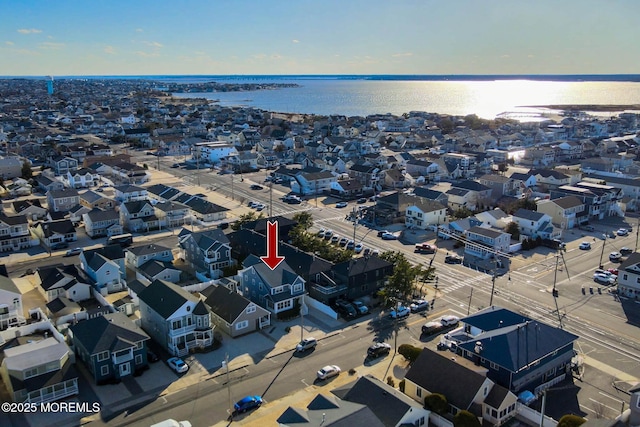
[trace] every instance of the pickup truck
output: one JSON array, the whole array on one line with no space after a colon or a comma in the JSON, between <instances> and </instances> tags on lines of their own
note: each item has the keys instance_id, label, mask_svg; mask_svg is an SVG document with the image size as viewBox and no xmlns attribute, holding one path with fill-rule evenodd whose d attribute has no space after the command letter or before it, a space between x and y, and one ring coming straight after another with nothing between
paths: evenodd
<instances>
[{"instance_id":1,"label":"pickup truck","mask_svg":"<svg viewBox=\"0 0 640 427\"><path fill-rule=\"evenodd\" d=\"M437 251L437 247L428 243L417 243L419 244L415 244L415 252L419 253L432 254L436 252Z\"/></svg>"}]
</instances>

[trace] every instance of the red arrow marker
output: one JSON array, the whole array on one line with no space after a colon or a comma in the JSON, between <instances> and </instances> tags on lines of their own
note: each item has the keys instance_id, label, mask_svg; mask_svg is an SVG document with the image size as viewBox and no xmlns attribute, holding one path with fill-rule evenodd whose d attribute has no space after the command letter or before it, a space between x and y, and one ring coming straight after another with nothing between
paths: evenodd
<instances>
[{"instance_id":1,"label":"red arrow marker","mask_svg":"<svg viewBox=\"0 0 640 427\"><path fill-rule=\"evenodd\" d=\"M278 221L267 221L267 255L260 258L272 271L286 258L278 255Z\"/></svg>"}]
</instances>

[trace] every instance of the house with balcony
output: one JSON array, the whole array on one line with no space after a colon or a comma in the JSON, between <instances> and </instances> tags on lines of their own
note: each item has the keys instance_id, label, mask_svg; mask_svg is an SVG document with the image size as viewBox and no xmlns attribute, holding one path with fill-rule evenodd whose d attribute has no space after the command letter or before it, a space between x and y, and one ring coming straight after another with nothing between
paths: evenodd
<instances>
[{"instance_id":1,"label":"house with balcony","mask_svg":"<svg viewBox=\"0 0 640 427\"><path fill-rule=\"evenodd\" d=\"M53 327L43 334L30 331L26 325L16 329L16 338L11 339L0 345L1 358L0 369L0 376L4 382L10 399L14 402L22 402L32 404L38 404L56 401L78 394L78 373L74 366L74 356L72 352L59 334L55 334Z\"/></svg>"},{"instance_id":2,"label":"house with balcony","mask_svg":"<svg viewBox=\"0 0 640 427\"><path fill-rule=\"evenodd\" d=\"M536 185L540 187L543 186L542 190L548 189L551 190L562 186L575 184L578 181L573 178L573 175L565 173L564 172L552 169L535 169L528 172L529 175L535 177Z\"/></svg>"},{"instance_id":3,"label":"house with balcony","mask_svg":"<svg viewBox=\"0 0 640 427\"><path fill-rule=\"evenodd\" d=\"M66 187L73 188L90 188L96 186L100 181L100 175L95 173L93 170L86 168L82 168L74 171L68 171L62 178L64 183Z\"/></svg>"},{"instance_id":4,"label":"house with balcony","mask_svg":"<svg viewBox=\"0 0 640 427\"><path fill-rule=\"evenodd\" d=\"M512 216L512 221L518 224L521 236L526 236L530 239L536 239L539 237L542 239L559 239L562 235L561 229L555 228L552 223L552 217L544 213L520 208Z\"/></svg>"},{"instance_id":5,"label":"house with balcony","mask_svg":"<svg viewBox=\"0 0 640 427\"><path fill-rule=\"evenodd\" d=\"M393 264L376 256L370 257L359 257L334 265L330 272L325 273L325 278L329 279L333 282L342 286L343 290L340 294L326 294L319 299L328 304L334 302L339 296L351 300L366 296L372 295L383 287L387 279L393 272ZM317 288L314 293L320 293L323 289Z\"/></svg>"},{"instance_id":6,"label":"house with balcony","mask_svg":"<svg viewBox=\"0 0 640 427\"><path fill-rule=\"evenodd\" d=\"M447 216L447 208L438 202L429 200L422 198L416 198L417 203L408 207L405 214L405 225L409 228L426 229L430 227L445 223Z\"/></svg>"},{"instance_id":7,"label":"house with balcony","mask_svg":"<svg viewBox=\"0 0 640 427\"><path fill-rule=\"evenodd\" d=\"M189 207L189 214L198 220L206 223L209 222L221 221L225 219L229 209L211 202L199 197L192 197L184 203Z\"/></svg>"},{"instance_id":8,"label":"house with balcony","mask_svg":"<svg viewBox=\"0 0 640 427\"><path fill-rule=\"evenodd\" d=\"M238 271L239 282L242 295L276 315L298 308L303 309L303 300L305 292L305 281L293 271L286 261L282 262L272 271L261 259L254 255L249 255L242 263L243 268Z\"/></svg>"},{"instance_id":9,"label":"house with balcony","mask_svg":"<svg viewBox=\"0 0 640 427\"><path fill-rule=\"evenodd\" d=\"M486 369L486 377L514 393L518 393L527 389L537 395L543 390L563 381L572 370L572 360L575 356L574 343L579 337L560 328L554 327L501 307L491 306L461 320L462 326L461 333L450 334L450 338L457 342L457 353L472 362Z\"/></svg>"},{"instance_id":10,"label":"house with balcony","mask_svg":"<svg viewBox=\"0 0 640 427\"><path fill-rule=\"evenodd\" d=\"M119 380L130 375L141 372L148 366L146 344L150 337L130 319L120 312L116 312L81 321L69 327L69 334L76 354L85 364L97 384L104 384L112 380Z\"/></svg>"},{"instance_id":11,"label":"house with balcony","mask_svg":"<svg viewBox=\"0 0 640 427\"><path fill-rule=\"evenodd\" d=\"M58 156L50 159L49 164L52 168L57 176L65 176L69 172L75 172L78 168L78 160L71 157L63 156Z\"/></svg>"},{"instance_id":12,"label":"house with balcony","mask_svg":"<svg viewBox=\"0 0 640 427\"><path fill-rule=\"evenodd\" d=\"M123 228L120 224L120 216L118 212L114 210L106 210L94 209L89 212L82 215L85 231L89 237L94 238L106 236L108 237L123 234Z\"/></svg>"},{"instance_id":13,"label":"house with balcony","mask_svg":"<svg viewBox=\"0 0 640 427\"><path fill-rule=\"evenodd\" d=\"M11 252L29 248L32 246L28 220L25 215L8 216L0 211L0 252Z\"/></svg>"},{"instance_id":14,"label":"house with balcony","mask_svg":"<svg viewBox=\"0 0 640 427\"><path fill-rule=\"evenodd\" d=\"M181 249L181 255L197 272L209 278L218 278L222 276L223 269L233 264L229 240L222 230L218 229L189 233L182 236L179 240L179 245Z\"/></svg>"},{"instance_id":15,"label":"house with balcony","mask_svg":"<svg viewBox=\"0 0 640 427\"><path fill-rule=\"evenodd\" d=\"M300 195L309 195L329 193L331 190L333 184L337 182L337 177L332 172L323 170L319 171L307 171L303 169L303 170L296 174L294 178L291 182L291 191Z\"/></svg>"},{"instance_id":16,"label":"house with balcony","mask_svg":"<svg viewBox=\"0 0 640 427\"><path fill-rule=\"evenodd\" d=\"M195 296L178 286L161 280L155 280L138 293L140 308L141 326L153 339L171 354L177 356L185 356L193 349L210 347L213 343L213 335L214 327L211 320L211 314L205 303Z\"/></svg>"},{"instance_id":17,"label":"house with balcony","mask_svg":"<svg viewBox=\"0 0 640 427\"><path fill-rule=\"evenodd\" d=\"M200 293L212 314L212 321L217 329L224 332L233 338L257 331L271 325L271 312L246 298L236 291L220 285L213 285L203 289Z\"/></svg>"},{"instance_id":18,"label":"house with balcony","mask_svg":"<svg viewBox=\"0 0 640 427\"><path fill-rule=\"evenodd\" d=\"M194 148L193 155L194 159L196 159L202 164L208 163L209 164L217 164L228 157L238 155L238 152L234 145L219 141L214 142L207 142L197 143Z\"/></svg>"},{"instance_id":19,"label":"house with balcony","mask_svg":"<svg viewBox=\"0 0 640 427\"><path fill-rule=\"evenodd\" d=\"M122 202L128 202L135 201L148 200L149 198L148 190L136 185L127 184L118 186L114 187L115 193L115 200Z\"/></svg>"},{"instance_id":20,"label":"house with balcony","mask_svg":"<svg viewBox=\"0 0 640 427\"><path fill-rule=\"evenodd\" d=\"M491 198L496 200L504 196L516 196L520 189L519 182L507 176L494 174L487 174L477 179L479 183L487 187L491 188Z\"/></svg>"},{"instance_id":21,"label":"house with balcony","mask_svg":"<svg viewBox=\"0 0 640 427\"><path fill-rule=\"evenodd\" d=\"M379 168L377 166L361 164L353 164L347 171L350 177L358 181L362 184L365 189L376 189L379 187L381 180L383 176L383 171Z\"/></svg>"},{"instance_id":22,"label":"house with balcony","mask_svg":"<svg viewBox=\"0 0 640 427\"><path fill-rule=\"evenodd\" d=\"M576 227L583 222L587 222L587 213L585 209L585 205L577 196L567 196L554 199L542 199L537 202L537 212L549 215L552 219L552 223L564 231Z\"/></svg>"},{"instance_id":23,"label":"house with balcony","mask_svg":"<svg viewBox=\"0 0 640 427\"><path fill-rule=\"evenodd\" d=\"M63 297L74 302L84 301L91 298L91 291L90 280L74 265L63 265L59 264L55 265L39 267L36 271L36 276L40 284L39 289L48 303L59 297Z\"/></svg>"},{"instance_id":24,"label":"house with balcony","mask_svg":"<svg viewBox=\"0 0 640 427\"><path fill-rule=\"evenodd\" d=\"M155 215L159 221L160 227L168 228L172 228L184 225L186 221L189 217L190 207L182 203L175 201L168 201L164 202L160 202L153 205Z\"/></svg>"},{"instance_id":25,"label":"house with balcony","mask_svg":"<svg viewBox=\"0 0 640 427\"><path fill-rule=\"evenodd\" d=\"M123 202L120 206L120 223L123 228L131 232L143 232L160 228L160 222L158 218L155 214L155 210L153 206L149 201L143 200L136 201Z\"/></svg>"},{"instance_id":26,"label":"house with balcony","mask_svg":"<svg viewBox=\"0 0 640 427\"><path fill-rule=\"evenodd\" d=\"M3 271L0 275L0 330L4 330L8 328L22 325L26 323L22 302L22 295L12 279L3 274L6 270L3 265Z\"/></svg>"},{"instance_id":27,"label":"house with balcony","mask_svg":"<svg viewBox=\"0 0 640 427\"><path fill-rule=\"evenodd\" d=\"M493 255L497 253L508 253L510 248L511 234L499 230L478 226L474 226L466 231L465 254L471 255L483 259L488 259Z\"/></svg>"},{"instance_id":28,"label":"house with balcony","mask_svg":"<svg viewBox=\"0 0 640 427\"><path fill-rule=\"evenodd\" d=\"M123 162L112 165L112 171L113 175L119 178L124 182L135 185L140 185L145 183L149 180L150 176L144 168L138 165L127 162Z\"/></svg>"},{"instance_id":29,"label":"house with balcony","mask_svg":"<svg viewBox=\"0 0 640 427\"><path fill-rule=\"evenodd\" d=\"M160 184L155 184L148 187L147 188L148 195L150 200L155 200L159 202L165 202L175 200L182 192L176 188L159 183Z\"/></svg>"},{"instance_id":30,"label":"house with balcony","mask_svg":"<svg viewBox=\"0 0 640 427\"><path fill-rule=\"evenodd\" d=\"M625 216L619 204L624 196L622 189L611 186L582 181L574 185L564 185L550 191L551 200L568 196L575 196L583 202L587 213L587 217L586 221L593 219L599 220L612 215Z\"/></svg>"},{"instance_id":31,"label":"house with balcony","mask_svg":"<svg viewBox=\"0 0 640 427\"><path fill-rule=\"evenodd\" d=\"M151 244L146 244L127 248L125 251L125 262L127 266L134 269L138 268L147 262L153 260L157 260L163 262L172 262L174 259L172 251L170 248L161 245Z\"/></svg>"},{"instance_id":32,"label":"house with balcony","mask_svg":"<svg viewBox=\"0 0 640 427\"><path fill-rule=\"evenodd\" d=\"M48 206L50 211L57 212L67 212L75 206L78 205L80 200L78 192L76 189L68 188L70 189L56 190L51 190L47 192L47 200Z\"/></svg>"},{"instance_id":33,"label":"house with balcony","mask_svg":"<svg viewBox=\"0 0 640 427\"><path fill-rule=\"evenodd\" d=\"M451 417L463 410L469 411L488 425L501 425L517 414L517 396L506 388L496 383L486 376L486 369L467 363L462 362L453 357L448 357L425 347L405 375L405 384L404 393L416 401L423 404L426 396L435 393L443 395L446 399L447 407L445 418ZM442 418L432 413L431 415L441 422Z\"/></svg>"},{"instance_id":34,"label":"house with balcony","mask_svg":"<svg viewBox=\"0 0 640 427\"><path fill-rule=\"evenodd\" d=\"M126 289L126 280L125 258L123 248L118 244L114 244L107 246L83 251L80 255L79 259L81 268L91 280L93 286L103 295L110 293L118 292Z\"/></svg>"},{"instance_id":35,"label":"house with balcony","mask_svg":"<svg viewBox=\"0 0 640 427\"><path fill-rule=\"evenodd\" d=\"M352 179L344 179L342 180L338 180L331 184L331 188L330 193L335 196L345 199L360 197L363 193L363 187L362 183L356 180Z\"/></svg>"},{"instance_id":36,"label":"house with balcony","mask_svg":"<svg viewBox=\"0 0 640 427\"><path fill-rule=\"evenodd\" d=\"M406 161L406 173L414 177L422 176L429 182L433 182L437 180L439 168L437 163L429 161L430 160L412 158Z\"/></svg>"}]
</instances>

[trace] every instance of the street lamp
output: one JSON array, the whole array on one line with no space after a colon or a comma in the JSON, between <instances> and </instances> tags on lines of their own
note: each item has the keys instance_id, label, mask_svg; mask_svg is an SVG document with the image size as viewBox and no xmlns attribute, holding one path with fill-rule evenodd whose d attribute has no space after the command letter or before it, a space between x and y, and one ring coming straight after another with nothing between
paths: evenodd
<instances>
[{"instance_id":1,"label":"street lamp","mask_svg":"<svg viewBox=\"0 0 640 427\"><path fill-rule=\"evenodd\" d=\"M599 268L602 269L603 267L602 260L606 243L607 238L607 234L603 234L603 242L602 249L600 257Z\"/></svg>"}]
</instances>

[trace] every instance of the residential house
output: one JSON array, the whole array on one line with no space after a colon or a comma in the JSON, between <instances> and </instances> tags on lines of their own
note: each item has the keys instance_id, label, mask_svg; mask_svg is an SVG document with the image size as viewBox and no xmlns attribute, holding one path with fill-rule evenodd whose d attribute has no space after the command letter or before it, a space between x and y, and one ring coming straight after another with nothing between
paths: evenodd
<instances>
[{"instance_id":1,"label":"residential house","mask_svg":"<svg viewBox=\"0 0 640 427\"><path fill-rule=\"evenodd\" d=\"M123 234L123 228L120 224L120 214L114 210L106 210L94 209L82 216L84 223L85 231L89 237L94 238L105 236L111 236Z\"/></svg>"},{"instance_id":2,"label":"residential house","mask_svg":"<svg viewBox=\"0 0 640 427\"><path fill-rule=\"evenodd\" d=\"M182 203L175 201L167 201L154 204L153 206L155 215L158 219L160 227L171 228L183 225L188 217L190 211L190 207Z\"/></svg>"},{"instance_id":3,"label":"residential house","mask_svg":"<svg viewBox=\"0 0 640 427\"><path fill-rule=\"evenodd\" d=\"M140 266L136 271L136 276L137 280L151 282L155 280L161 280L172 283L178 283L182 280L183 274L182 270L177 268L170 262L155 260L150 260Z\"/></svg>"},{"instance_id":4,"label":"residential house","mask_svg":"<svg viewBox=\"0 0 640 427\"><path fill-rule=\"evenodd\" d=\"M515 393L528 390L536 394L564 380L572 368L572 360L575 355L573 344L579 337L560 328L554 327L500 307L491 306L463 319L462 333L450 337L457 341L457 353L488 370L486 377Z\"/></svg>"},{"instance_id":5,"label":"residential house","mask_svg":"<svg viewBox=\"0 0 640 427\"><path fill-rule=\"evenodd\" d=\"M138 268L147 262L152 260L156 260L164 262L172 262L174 259L171 249L162 245L150 244L141 245L127 248L125 252L125 261L126 265L133 269Z\"/></svg>"},{"instance_id":6,"label":"residential house","mask_svg":"<svg viewBox=\"0 0 640 427\"><path fill-rule=\"evenodd\" d=\"M567 196L577 196L585 205L585 209L588 213L587 219L603 219L607 216L614 216L612 215L625 216L618 203L623 199L623 191L619 188L612 186L598 184L582 181L573 186L571 185L564 185L552 190L550 194L551 199L555 199Z\"/></svg>"},{"instance_id":7,"label":"residential house","mask_svg":"<svg viewBox=\"0 0 640 427\"><path fill-rule=\"evenodd\" d=\"M96 289L103 295L121 291L126 288L126 273L123 248L118 244L115 244L95 249L84 250L80 255L80 264L82 269L91 280Z\"/></svg>"},{"instance_id":8,"label":"residential house","mask_svg":"<svg viewBox=\"0 0 640 427\"><path fill-rule=\"evenodd\" d=\"M124 182L135 185L139 185L143 184L149 180L150 176L144 168L136 164L125 162L112 165L112 174L117 177Z\"/></svg>"},{"instance_id":9,"label":"residential house","mask_svg":"<svg viewBox=\"0 0 640 427\"><path fill-rule=\"evenodd\" d=\"M200 293L204 298L204 302L209 308L212 314L212 322L218 329L224 332L233 338L249 333L260 330L271 325L271 312L244 297L236 291L220 285L212 285L202 290Z\"/></svg>"},{"instance_id":10,"label":"residential house","mask_svg":"<svg viewBox=\"0 0 640 427\"><path fill-rule=\"evenodd\" d=\"M381 169L375 166L360 164L354 164L348 169L348 173L351 178L357 180L362 184L364 188L369 189L379 189L380 182L382 178L382 173Z\"/></svg>"},{"instance_id":11,"label":"residential house","mask_svg":"<svg viewBox=\"0 0 640 427\"><path fill-rule=\"evenodd\" d=\"M69 327L69 334L77 355L85 364L97 384L103 384L113 380L119 380L135 373L141 373L148 365L146 344L150 337L130 319L120 312L116 312L81 321Z\"/></svg>"},{"instance_id":12,"label":"residential house","mask_svg":"<svg viewBox=\"0 0 640 427\"><path fill-rule=\"evenodd\" d=\"M513 214L512 219L518 226L520 231L520 235L528 237L530 239L536 239L539 237L542 239L559 239L562 233L560 229L555 229L552 223L552 217L544 213L528 210L529 209L520 208Z\"/></svg>"},{"instance_id":13,"label":"residential house","mask_svg":"<svg viewBox=\"0 0 640 427\"><path fill-rule=\"evenodd\" d=\"M48 303L59 297L64 297L71 301L77 302L87 300L91 298L91 291L88 278L81 273L75 265L65 265L58 264L54 265L40 267L36 270L36 274L40 283L39 289Z\"/></svg>"},{"instance_id":14,"label":"residential house","mask_svg":"<svg viewBox=\"0 0 640 427\"><path fill-rule=\"evenodd\" d=\"M425 397L435 393L443 395L447 402L447 409L445 417L451 417L463 410L470 412L490 425L500 425L516 415L516 408L517 396L506 388L485 377L486 369L477 367L470 363L461 363L457 360L425 347L405 375L405 384L404 393L418 402L424 403Z\"/></svg>"},{"instance_id":15,"label":"residential house","mask_svg":"<svg viewBox=\"0 0 640 427\"><path fill-rule=\"evenodd\" d=\"M536 169L529 171L529 175L535 176L536 184L543 191L546 189L552 190L561 186L570 185L576 182L573 180L572 175L564 173L560 171L551 169Z\"/></svg>"},{"instance_id":16,"label":"residential house","mask_svg":"<svg viewBox=\"0 0 640 427\"><path fill-rule=\"evenodd\" d=\"M75 228L70 219L62 219L46 222L36 222L32 227L33 234L39 238L42 244L49 248L50 248L57 243L68 242L73 242L77 240L77 236Z\"/></svg>"},{"instance_id":17,"label":"residential house","mask_svg":"<svg viewBox=\"0 0 640 427\"><path fill-rule=\"evenodd\" d=\"M120 223L124 229L128 230L131 232L142 232L160 228L160 223L153 206L149 201L141 200L125 202L120 205Z\"/></svg>"},{"instance_id":18,"label":"residential house","mask_svg":"<svg viewBox=\"0 0 640 427\"><path fill-rule=\"evenodd\" d=\"M211 202L199 197L193 197L183 203L189 207L191 215L197 219L205 223L210 222L221 221L225 219L229 209Z\"/></svg>"},{"instance_id":19,"label":"residential house","mask_svg":"<svg viewBox=\"0 0 640 427\"><path fill-rule=\"evenodd\" d=\"M136 185L127 184L118 186L114 187L115 193L115 200L122 202L126 202L148 200L149 196L147 189L138 186Z\"/></svg>"},{"instance_id":20,"label":"residential house","mask_svg":"<svg viewBox=\"0 0 640 427\"><path fill-rule=\"evenodd\" d=\"M567 196L554 199L542 199L537 202L537 211L544 214L549 215L552 219L552 223L564 231L575 227L584 222L588 222L587 215L588 213L585 208L585 204L576 196Z\"/></svg>"},{"instance_id":21,"label":"residential house","mask_svg":"<svg viewBox=\"0 0 640 427\"><path fill-rule=\"evenodd\" d=\"M69 172L75 172L78 168L78 160L70 157L62 156L58 156L50 159L49 166L51 166L57 176L65 175Z\"/></svg>"},{"instance_id":22,"label":"residential house","mask_svg":"<svg viewBox=\"0 0 640 427\"><path fill-rule=\"evenodd\" d=\"M65 188L63 182L57 178L48 176L44 174L40 174L34 178L37 187L41 190L46 193L52 190L62 190Z\"/></svg>"},{"instance_id":23,"label":"residential house","mask_svg":"<svg viewBox=\"0 0 640 427\"><path fill-rule=\"evenodd\" d=\"M376 256L360 257L337 264L328 272L324 275L332 282L341 285L343 289L341 294L337 295L333 294L321 294L322 289L315 289L310 295L317 298L326 304L333 303L337 297L344 297L351 300L366 296L370 296L375 293L384 286L386 280L393 272L393 264Z\"/></svg>"},{"instance_id":24,"label":"residential house","mask_svg":"<svg viewBox=\"0 0 640 427\"><path fill-rule=\"evenodd\" d=\"M628 178L617 176L608 176L596 174L591 174L584 180L587 181L593 178L598 183L620 188L625 196L629 196L636 201L636 205L640 205L640 178Z\"/></svg>"},{"instance_id":25,"label":"residential house","mask_svg":"<svg viewBox=\"0 0 640 427\"><path fill-rule=\"evenodd\" d=\"M273 270L264 263L261 259L254 255L250 255L243 262L243 268L238 271L238 275L242 294L253 302L270 311L278 317L281 313L294 310L299 307L303 310L303 300L305 292L305 281L293 271L286 261L282 262Z\"/></svg>"},{"instance_id":26,"label":"residential house","mask_svg":"<svg viewBox=\"0 0 640 427\"><path fill-rule=\"evenodd\" d=\"M112 210L116 205L115 201L105 196L101 193L89 190L79 195L79 204L89 209L90 210L95 209L108 210Z\"/></svg>"},{"instance_id":27,"label":"residential house","mask_svg":"<svg viewBox=\"0 0 640 427\"><path fill-rule=\"evenodd\" d=\"M328 193L331 191L333 183L337 182L337 178L331 171L322 171L312 172L305 169L296 174L294 178L291 182L291 188L292 192L302 195L310 195Z\"/></svg>"},{"instance_id":28,"label":"residential house","mask_svg":"<svg viewBox=\"0 0 640 427\"><path fill-rule=\"evenodd\" d=\"M90 188L96 186L100 181L100 175L96 174L93 170L87 168L83 168L72 171L68 171L64 176L63 181L67 187L72 188Z\"/></svg>"},{"instance_id":29,"label":"residential house","mask_svg":"<svg viewBox=\"0 0 640 427\"><path fill-rule=\"evenodd\" d=\"M164 184L155 184L147 187L148 196L150 200L155 200L159 202L165 202L175 200L182 192L174 187L168 186Z\"/></svg>"},{"instance_id":30,"label":"residential house","mask_svg":"<svg viewBox=\"0 0 640 427\"><path fill-rule=\"evenodd\" d=\"M466 231L465 254L471 255L483 259L488 259L496 253L505 254L509 252L511 239L511 234L498 230L478 226L474 226Z\"/></svg>"},{"instance_id":31,"label":"residential house","mask_svg":"<svg viewBox=\"0 0 640 427\"><path fill-rule=\"evenodd\" d=\"M232 156L237 156L238 152L234 145L218 141L214 142L207 142L197 143L194 148L193 154L194 158L197 158L199 162L203 163L216 164L220 163L222 160Z\"/></svg>"},{"instance_id":32,"label":"residential house","mask_svg":"<svg viewBox=\"0 0 640 427\"><path fill-rule=\"evenodd\" d=\"M332 182L331 187L330 193L335 196L339 197L343 199L352 199L361 196L363 193L363 187L362 183L354 179L348 179L344 180L339 180Z\"/></svg>"},{"instance_id":33,"label":"residential house","mask_svg":"<svg viewBox=\"0 0 640 427\"><path fill-rule=\"evenodd\" d=\"M520 188L517 181L509 177L502 175L488 174L483 176L478 179L479 183L487 187L491 188L491 198L496 200L504 196L516 196Z\"/></svg>"},{"instance_id":34,"label":"residential house","mask_svg":"<svg viewBox=\"0 0 640 427\"><path fill-rule=\"evenodd\" d=\"M406 162L406 173L414 177L418 177L420 176L425 177L426 182L433 182L437 180L439 168L437 163L422 159L411 159Z\"/></svg>"},{"instance_id":35,"label":"residential house","mask_svg":"<svg viewBox=\"0 0 640 427\"><path fill-rule=\"evenodd\" d=\"M22 175L22 170L23 164L21 160L17 157L0 157L0 176L3 180L7 180L19 177Z\"/></svg>"},{"instance_id":36,"label":"residential house","mask_svg":"<svg viewBox=\"0 0 640 427\"><path fill-rule=\"evenodd\" d=\"M498 229L505 229L510 222L512 222L512 216L507 214L499 208L494 209L485 211L486 212L481 212L473 216L477 219L484 225L488 225L493 228Z\"/></svg>"},{"instance_id":37,"label":"residential house","mask_svg":"<svg viewBox=\"0 0 640 427\"><path fill-rule=\"evenodd\" d=\"M189 233L183 236L179 240L179 244L182 253L182 257L198 272L209 278L218 278L222 276L223 269L232 265L231 248L229 244L229 240L222 230L218 229Z\"/></svg>"},{"instance_id":38,"label":"residential house","mask_svg":"<svg viewBox=\"0 0 640 427\"><path fill-rule=\"evenodd\" d=\"M633 253L618 266L618 291L619 295L632 299L636 301L640 300L640 253Z\"/></svg>"},{"instance_id":39,"label":"residential house","mask_svg":"<svg viewBox=\"0 0 640 427\"><path fill-rule=\"evenodd\" d=\"M22 200L16 201L12 203L13 210L19 215L25 215L29 221L35 221L40 220L45 218L47 214L47 210L41 206L40 199L33 199L29 200Z\"/></svg>"},{"instance_id":40,"label":"residential house","mask_svg":"<svg viewBox=\"0 0 640 427\"><path fill-rule=\"evenodd\" d=\"M3 273L7 271L3 264L2 267L2 273L0 273L0 330L22 325L26 323L22 302L22 294L11 278Z\"/></svg>"},{"instance_id":41,"label":"residential house","mask_svg":"<svg viewBox=\"0 0 640 427\"><path fill-rule=\"evenodd\" d=\"M426 229L430 227L445 223L447 218L447 208L438 202L416 197L416 203L408 207L405 214L405 225L410 228Z\"/></svg>"},{"instance_id":42,"label":"residential house","mask_svg":"<svg viewBox=\"0 0 640 427\"><path fill-rule=\"evenodd\" d=\"M45 335L33 333L23 333L19 327L16 331L16 337L8 341L1 346L2 354L0 368L0 374L6 386L8 394L13 402L23 402L29 404L40 404L54 401L78 394L78 375L73 362L74 358L72 352L59 334L48 337L49 330Z\"/></svg>"},{"instance_id":43,"label":"residential house","mask_svg":"<svg viewBox=\"0 0 640 427\"><path fill-rule=\"evenodd\" d=\"M372 427L387 427L382 421L377 418L372 409L364 405L345 401L341 401L333 396L326 396L322 394L318 394L306 407L306 409L300 409L292 407L288 407L277 419L278 426L287 427L299 427L311 425L341 426L344 425L356 425Z\"/></svg>"},{"instance_id":44,"label":"residential house","mask_svg":"<svg viewBox=\"0 0 640 427\"><path fill-rule=\"evenodd\" d=\"M389 189L401 189L409 185L409 181L406 180L403 172L399 169L392 168L383 171L383 175L382 186Z\"/></svg>"},{"instance_id":45,"label":"residential house","mask_svg":"<svg viewBox=\"0 0 640 427\"><path fill-rule=\"evenodd\" d=\"M213 327L210 312L203 301L176 285L160 280L155 280L138 293L140 308L141 326L151 337L171 354L177 356L185 356L193 349L210 347L213 343Z\"/></svg>"},{"instance_id":46,"label":"residential house","mask_svg":"<svg viewBox=\"0 0 640 427\"><path fill-rule=\"evenodd\" d=\"M75 227L79 226L82 219L82 215L91 211L91 209L81 205L77 205L69 210L67 214L64 214L64 217L66 217L68 213L68 218L72 223ZM53 219L54 215L53 217L50 213L48 216Z\"/></svg>"},{"instance_id":47,"label":"residential house","mask_svg":"<svg viewBox=\"0 0 640 427\"><path fill-rule=\"evenodd\" d=\"M446 192L449 197L449 208L456 210L463 207L472 210L481 209L491 204L492 200L492 189L478 182L470 180L465 180L452 184L451 189Z\"/></svg>"},{"instance_id":48,"label":"residential house","mask_svg":"<svg viewBox=\"0 0 640 427\"><path fill-rule=\"evenodd\" d=\"M443 192L434 190L424 187L415 187L413 190L413 195L419 197L429 200L438 202L445 206L448 206L448 196Z\"/></svg>"},{"instance_id":49,"label":"residential house","mask_svg":"<svg viewBox=\"0 0 640 427\"><path fill-rule=\"evenodd\" d=\"M414 195L397 192L378 198L374 207L367 209L365 215L369 221L375 221L379 224L384 224L396 222L405 222L407 213L409 208L414 206L421 207L431 212L430 207L436 206L432 202L423 198ZM413 216L413 211L410 212Z\"/></svg>"},{"instance_id":50,"label":"residential house","mask_svg":"<svg viewBox=\"0 0 640 427\"><path fill-rule=\"evenodd\" d=\"M28 221L25 215L8 216L0 211L0 252L17 251L31 247L32 245L30 234Z\"/></svg>"},{"instance_id":51,"label":"residential house","mask_svg":"<svg viewBox=\"0 0 640 427\"><path fill-rule=\"evenodd\" d=\"M69 189L57 190L51 190L46 193L48 206L50 211L57 212L66 212L75 206L78 205L80 200L78 190L70 188Z\"/></svg>"}]
</instances>

